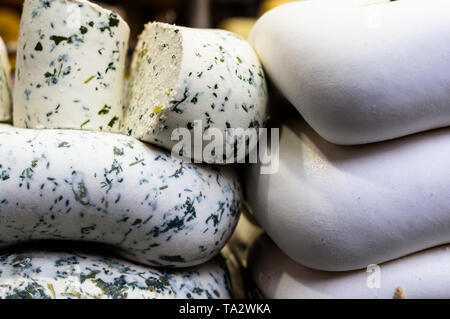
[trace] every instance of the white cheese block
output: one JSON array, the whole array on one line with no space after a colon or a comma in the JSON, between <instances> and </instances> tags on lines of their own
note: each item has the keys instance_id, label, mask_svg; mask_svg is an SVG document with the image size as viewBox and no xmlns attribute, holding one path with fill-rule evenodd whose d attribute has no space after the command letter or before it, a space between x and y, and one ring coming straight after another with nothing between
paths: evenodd
<instances>
[{"instance_id":1,"label":"white cheese block","mask_svg":"<svg viewBox=\"0 0 450 319\"><path fill-rule=\"evenodd\" d=\"M279 7L269 12L258 21L251 34L250 40L261 59L266 71L276 85L315 130L324 138L333 143L346 145L361 144L386 140L450 125L450 41L450 2L446 0L413 0L392 2L373 0L347 1L301 1Z\"/></svg>"},{"instance_id":2,"label":"white cheese block","mask_svg":"<svg viewBox=\"0 0 450 319\"><path fill-rule=\"evenodd\" d=\"M11 70L8 57L8 53L5 45L3 41L0 36L0 122L7 122L11 120L11 111L12 97L10 85L10 74Z\"/></svg>"},{"instance_id":3,"label":"white cheese block","mask_svg":"<svg viewBox=\"0 0 450 319\"><path fill-rule=\"evenodd\" d=\"M122 255L139 262L155 266L185 267L202 263L210 259L220 251L230 237L239 218L241 194L241 186L232 168L219 169L185 164L170 157L164 152L126 136L116 134L69 130L42 130L20 129L2 124L0 128L0 241L0 247L18 242L47 239L95 241L115 246Z\"/></svg>"},{"instance_id":4,"label":"white cheese block","mask_svg":"<svg viewBox=\"0 0 450 319\"><path fill-rule=\"evenodd\" d=\"M375 265L363 270L347 272L326 272L309 269L296 263L282 252L266 235L257 240L252 249L249 262L249 272L257 289L263 298L276 299L316 299L320 298L369 299L426 299L439 298L446 299L450 298L450 246L442 246L417 253L379 265Z\"/></svg>"},{"instance_id":5,"label":"white cheese block","mask_svg":"<svg viewBox=\"0 0 450 319\"><path fill-rule=\"evenodd\" d=\"M98 256L90 250L75 249L71 247L57 248L45 246L39 247L23 248L0 252L0 299L182 299L231 298L230 278L222 259L218 258L199 266L180 270L160 270L146 267L105 255Z\"/></svg>"},{"instance_id":6,"label":"white cheese block","mask_svg":"<svg viewBox=\"0 0 450 319\"><path fill-rule=\"evenodd\" d=\"M194 29L159 23L149 23L139 38L139 42L134 55L130 73L130 81L124 120L126 133L144 141L152 143L170 150L178 141L172 139L173 130L181 128L188 129L192 135L192 149L189 155L184 148L182 155L191 157L198 161L204 160L203 152L205 145L212 142L200 139L200 143L194 144L194 135L197 130L202 134L207 134L213 128L218 129L225 138L226 128L258 128L264 126L267 109L267 89L263 69L255 53L249 44L237 35L222 30ZM208 162L220 163L223 157L206 156ZM234 145L234 141L224 139L220 145ZM245 139L239 139L237 147L243 145ZM194 145L198 147L201 152L194 152Z\"/></svg>"},{"instance_id":7,"label":"white cheese block","mask_svg":"<svg viewBox=\"0 0 450 319\"><path fill-rule=\"evenodd\" d=\"M349 147L338 146L325 141L300 119L289 119L280 128L279 170L271 175L260 175L260 165L250 165L245 182L247 199L252 206L254 216L279 247L294 260L310 268L333 271L361 269L370 264L379 263L434 246L450 242L450 173L450 129L441 129L387 142L370 145Z\"/></svg>"},{"instance_id":8,"label":"white cheese block","mask_svg":"<svg viewBox=\"0 0 450 319\"><path fill-rule=\"evenodd\" d=\"M118 132L123 116L123 94L125 63L130 29L125 21L118 15L85 0L52 0L48 1L26 0L23 9L20 35L18 44L16 78L14 93L15 102L13 116L14 126L39 129L50 128L77 129Z\"/></svg>"}]
</instances>

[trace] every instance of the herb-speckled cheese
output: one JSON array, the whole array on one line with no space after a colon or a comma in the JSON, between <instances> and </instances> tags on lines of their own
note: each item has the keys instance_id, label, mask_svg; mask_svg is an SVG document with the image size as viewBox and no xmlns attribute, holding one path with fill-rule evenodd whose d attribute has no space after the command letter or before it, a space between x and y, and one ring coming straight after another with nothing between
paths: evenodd
<instances>
[{"instance_id":1,"label":"herb-speckled cheese","mask_svg":"<svg viewBox=\"0 0 450 319\"><path fill-rule=\"evenodd\" d=\"M259 128L265 125L267 106L267 91L264 72L256 54L247 42L235 34L222 30L194 29L159 23L149 23L140 37L133 59L130 75L130 81L125 110L124 121L126 133L144 141L156 144L170 150L178 142L170 140L173 130L179 128L186 128L194 134L195 121L202 120L202 132L207 132L209 128L216 128L222 131L224 135L227 128ZM238 148L245 140L238 139ZM233 141L228 140L224 144L234 145ZM203 160L193 153L194 160ZM203 147L209 143L204 141Z\"/></svg>"},{"instance_id":2,"label":"herb-speckled cheese","mask_svg":"<svg viewBox=\"0 0 450 319\"><path fill-rule=\"evenodd\" d=\"M11 120L11 107L12 99L10 87L10 71L11 71L7 52L6 47L2 39L0 37L0 122L7 122Z\"/></svg>"},{"instance_id":3,"label":"herb-speckled cheese","mask_svg":"<svg viewBox=\"0 0 450 319\"><path fill-rule=\"evenodd\" d=\"M209 299L216 298L227 299L231 297L230 280L228 272L221 257L199 266L180 270L158 270L138 265L109 256L101 257L84 250L64 249L50 249L46 248L29 248L0 253L0 299L150 299L156 298L173 299Z\"/></svg>"},{"instance_id":4,"label":"herb-speckled cheese","mask_svg":"<svg viewBox=\"0 0 450 319\"><path fill-rule=\"evenodd\" d=\"M241 202L241 186L232 168L211 168L183 163L170 157L166 153L133 138L117 134L71 130L36 130L15 128L0 124L0 246L5 246L18 242L45 239L78 240L100 242L115 246L122 255L139 262L155 266L183 267L200 264L210 259L220 251L231 235L239 217Z\"/></svg>"},{"instance_id":5,"label":"herb-speckled cheese","mask_svg":"<svg viewBox=\"0 0 450 319\"><path fill-rule=\"evenodd\" d=\"M116 14L84 0L26 0L23 10L17 57L16 83L14 93L15 103L13 115L14 126L42 129L51 128L77 129L118 132L123 115L123 81L129 34L129 26Z\"/></svg>"}]
</instances>

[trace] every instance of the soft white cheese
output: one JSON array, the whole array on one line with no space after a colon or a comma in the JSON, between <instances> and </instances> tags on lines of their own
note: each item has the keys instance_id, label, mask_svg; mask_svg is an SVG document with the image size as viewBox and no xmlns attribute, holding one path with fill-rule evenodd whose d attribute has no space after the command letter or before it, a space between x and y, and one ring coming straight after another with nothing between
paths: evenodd
<instances>
[{"instance_id":1,"label":"soft white cheese","mask_svg":"<svg viewBox=\"0 0 450 319\"><path fill-rule=\"evenodd\" d=\"M24 4L17 55L16 82L14 92L15 103L13 117L15 127L42 129L47 128L81 129L86 130L118 132L123 116L123 93L125 64L130 29L127 24L116 14L84 0L26 0Z\"/></svg>"}]
</instances>

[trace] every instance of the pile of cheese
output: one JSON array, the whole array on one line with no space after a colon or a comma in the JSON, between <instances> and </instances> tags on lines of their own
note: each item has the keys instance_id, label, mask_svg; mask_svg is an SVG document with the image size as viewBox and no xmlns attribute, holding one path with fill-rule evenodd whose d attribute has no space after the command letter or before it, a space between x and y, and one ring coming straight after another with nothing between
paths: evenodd
<instances>
[{"instance_id":1,"label":"pile of cheese","mask_svg":"<svg viewBox=\"0 0 450 319\"><path fill-rule=\"evenodd\" d=\"M108 245L121 259L94 251L76 251L35 246L4 252L0 266L0 298L230 298L231 290L228 273L218 255L231 236L240 216L243 189L232 165L212 166L201 163L224 163L218 155L210 161L204 160L203 151L208 145L207 141L191 145L196 150L191 153L169 154L175 144L171 134L178 129L203 136L212 131L225 135L228 129L264 127L267 110L267 90L262 66L249 43L232 33L221 30L201 30L156 23L146 25L134 52L129 78L125 80L130 30L126 22L117 14L85 0L25 0L18 44L15 84L12 90L9 77L10 70L4 45L0 42L0 122L0 170L0 244L2 248L22 243L46 240L61 240L93 242ZM248 140L224 139L218 146L246 145ZM57 275L62 272L68 273L67 279ZM64 260L80 260L72 263Z\"/></svg>"}]
</instances>

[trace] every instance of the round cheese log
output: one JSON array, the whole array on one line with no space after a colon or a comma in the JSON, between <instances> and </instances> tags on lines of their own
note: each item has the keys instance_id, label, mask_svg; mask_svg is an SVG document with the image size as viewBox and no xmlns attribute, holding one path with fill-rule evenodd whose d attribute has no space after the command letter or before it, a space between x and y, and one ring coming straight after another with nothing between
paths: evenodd
<instances>
[{"instance_id":1,"label":"round cheese log","mask_svg":"<svg viewBox=\"0 0 450 319\"><path fill-rule=\"evenodd\" d=\"M298 262L310 268L333 271L361 269L370 264L379 263L434 246L450 242L450 195L450 161L450 129L437 130L379 144L350 147L336 146L325 141L300 119L293 119L280 126L279 170L273 175L260 175L259 165L250 166L246 180L247 196L257 220L268 234L285 253Z\"/></svg>"},{"instance_id":2,"label":"round cheese log","mask_svg":"<svg viewBox=\"0 0 450 319\"><path fill-rule=\"evenodd\" d=\"M126 23L116 14L84 0L54 0L50 1L26 0L23 9L17 56L16 82L14 92L15 102L13 116L14 126L39 129L48 128L80 129L99 131L118 132L123 116L123 94L125 63L130 29Z\"/></svg>"},{"instance_id":3,"label":"round cheese log","mask_svg":"<svg viewBox=\"0 0 450 319\"><path fill-rule=\"evenodd\" d=\"M8 53L5 45L2 39L0 37L0 122L7 122L11 120L11 110L12 98L10 86L10 74L11 70L8 57Z\"/></svg>"},{"instance_id":4,"label":"round cheese log","mask_svg":"<svg viewBox=\"0 0 450 319\"><path fill-rule=\"evenodd\" d=\"M194 144L194 135L197 130L206 135L211 127L222 131L224 145L234 146L234 140L225 140L227 128L258 128L264 126L267 109L267 89L263 69L254 51L246 41L234 34L224 30L194 29L159 23L149 23L139 38L132 63L125 116L126 133L139 139L171 150L178 141L171 139L175 129L188 129L192 135L192 147L191 154L183 152L184 157L189 155L197 161L203 161L203 150L211 141L204 140L200 143ZM222 157L207 156L207 162L221 163ZM241 138L237 143L238 148L244 144L246 139ZM201 152L194 152L194 145L201 148Z\"/></svg>"},{"instance_id":5,"label":"round cheese log","mask_svg":"<svg viewBox=\"0 0 450 319\"><path fill-rule=\"evenodd\" d=\"M279 7L269 12L258 21L251 34L250 40L260 57L267 72L281 91L298 110L309 124L324 138L333 143L347 145L362 144L392 139L414 133L450 125L450 68L450 42L446 40L450 35L450 2L445 0L414 0L389 2L376 0L344 1L326 1L301 1ZM420 24L420 33L416 30Z\"/></svg>"},{"instance_id":6,"label":"round cheese log","mask_svg":"<svg viewBox=\"0 0 450 319\"><path fill-rule=\"evenodd\" d=\"M252 249L249 262L249 271L256 287L263 298L276 299L316 299L320 298L381 299L416 299L450 298L450 246L442 246L427 250L379 265L375 265L363 270L337 273L312 270L296 263L282 252L266 235L257 240Z\"/></svg>"},{"instance_id":7,"label":"round cheese log","mask_svg":"<svg viewBox=\"0 0 450 319\"><path fill-rule=\"evenodd\" d=\"M215 259L200 266L179 270L158 270L138 265L112 257L100 257L90 251L72 249L67 247L63 249L51 249L47 248L39 248L14 250L0 253L0 299L182 299L191 298L196 299L217 298L226 299L231 298L231 290L229 274L221 258Z\"/></svg>"},{"instance_id":8,"label":"round cheese log","mask_svg":"<svg viewBox=\"0 0 450 319\"><path fill-rule=\"evenodd\" d=\"M18 242L46 239L75 240L99 242L115 246L123 256L142 263L157 266L185 267L202 263L210 259L219 252L231 235L239 217L241 193L240 184L232 169L220 169L185 164L170 157L166 153L138 141L133 138L115 134L69 130L37 130L19 129L4 125L0 129L0 242L0 246L5 246Z\"/></svg>"}]
</instances>

